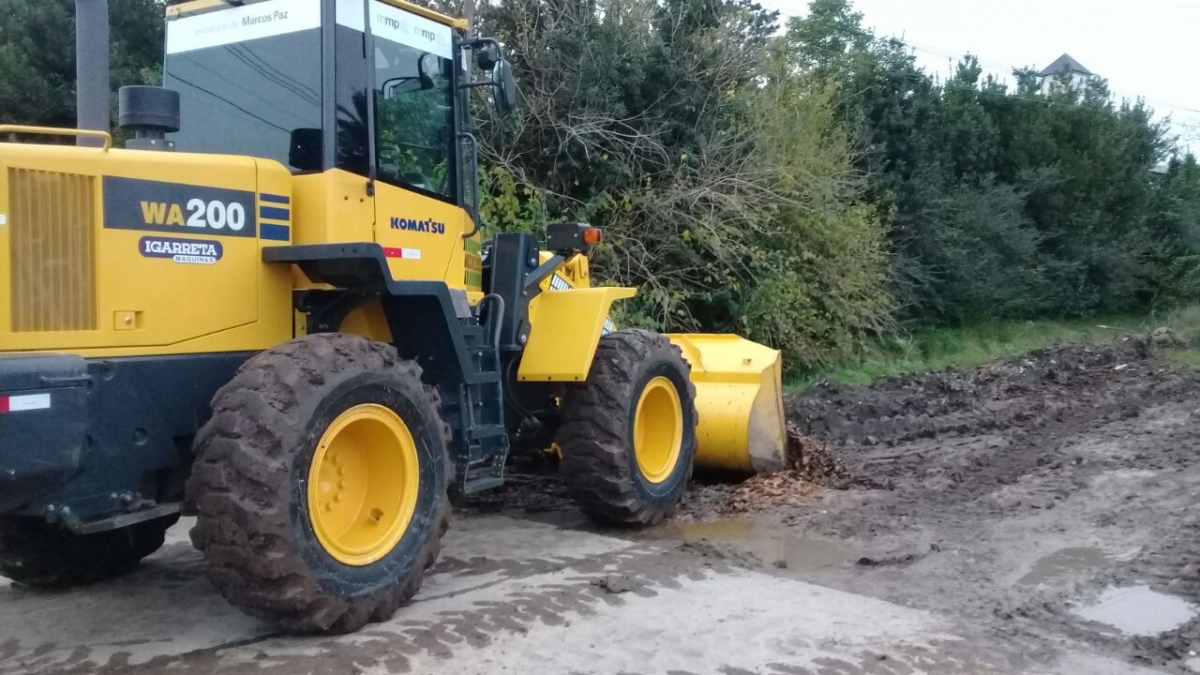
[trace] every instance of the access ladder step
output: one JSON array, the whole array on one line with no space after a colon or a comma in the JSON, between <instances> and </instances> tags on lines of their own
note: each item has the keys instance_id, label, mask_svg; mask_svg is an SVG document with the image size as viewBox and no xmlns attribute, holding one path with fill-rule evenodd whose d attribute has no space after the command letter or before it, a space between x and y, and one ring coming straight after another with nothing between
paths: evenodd
<instances>
[{"instance_id":1,"label":"access ladder step","mask_svg":"<svg viewBox=\"0 0 1200 675\"><path fill-rule=\"evenodd\" d=\"M469 433L470 440L478 440L499 437L507 435L507 431L503 425L481 425L471 429Z\"/></svg>"}]
</instances>

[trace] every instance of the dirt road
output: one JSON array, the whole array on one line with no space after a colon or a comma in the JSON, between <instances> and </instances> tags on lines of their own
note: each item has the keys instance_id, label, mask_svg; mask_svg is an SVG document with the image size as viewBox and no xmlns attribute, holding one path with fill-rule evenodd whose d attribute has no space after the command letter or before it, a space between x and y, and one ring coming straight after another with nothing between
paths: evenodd
<instances>
[{"instance_id":1,"label":"dirt road","mask_svg":"<svg viewBox=\"0 0 1200 675\"><path fill-rule=\"evenodd\" d=\"M754 551L765 564L784 562L796 578L958 618L1002 640L1023 644L1031 655L1067 643L1126 662L1177 672L1200 672L1200 378L1195 371L1172 367L1157 359L1150 339L1123 338L1105 346L1061 348L990 364L972 373L930 373L887 381L869 388L817 387L789 401L789 418L845 464L849 477L825 481L846 489L826 490L796 505L773 506L781 497L736 499L735 504L761 510L741 516L742 532L727 522L676 526L686 537L707 536L736 551ZM701 490L696 501L721 504ZM772 541L778 556L757 542ZM697 513L708 519L711 507Z\"/></svg>"},{"instance_id":2,"label":"dirt road","mask_svg":"<svg viewBox=\"0 0 1200 675\"><path fill-rule=\"evenodd\" d=\"M751 673L831 675L938 673L1200 673L1200 481L1200 442L1195 431L1200 399L1200 375L1156 361L1144 340L1127 340L1102 348L1069 348L989 365L973 373L922 374L866 388L819 387L789 401L790 418L841 463L802 475L820 477L818 486L785 474L738 485L697 485L677 521L645 533L595 531L576 515L553 476L525 473L503 492L462 504L444 554L417 600L390 622L339 638L287 638L227 607L203 579L201 558L186 544L186 524L172 532L172 542L135 574L114 582L51 595L0 583L0 675L35 673L598 673ZM819 444L804 447L817 461Z\"/></svg>"}]
</instances>

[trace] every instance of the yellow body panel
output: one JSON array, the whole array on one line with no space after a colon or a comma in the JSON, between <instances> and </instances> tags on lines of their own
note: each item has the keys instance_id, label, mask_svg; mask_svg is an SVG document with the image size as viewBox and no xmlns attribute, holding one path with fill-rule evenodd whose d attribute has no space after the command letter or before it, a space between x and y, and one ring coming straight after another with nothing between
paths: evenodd
<instances>
[{"instance_id":1,"label":"yellow body panel","mask_svg":"<svg viewBox=\"0 0 1200 675\"><path fill-rule=\"evenodd\" d=\"M291 179L294 187L293 202L294 244L301 245L341 242L367 242L374 241L375 210L373 197L368 196L368 179L349 172L335 169L323 173L296 176Z\"/></svg>"},{"instance_id":2,"label":"yellow body panel","mask_svg":"<svg viewBox=\"0 0 1200 675\"><path fill-rule=\"evenodd\" d=\"M457 29L465 31L469 28L469 24L467 20L463 18L457 18L446 15L427 8L427 7L402 0L382 0L383 2L404 10Z\"/></svg>"},{"instance_id":3,"label":"yellow body panel","mask_svg":"<svg viewBox=\"0 0 1200 675\"><path fill-rule=\"evenodd\" d=\"M556 270L554 274L541 282L540 286L543 291L553 290L567 286L574 288L583 288L590 287L590 281L589 260L587 256L582 254L576 254L565 260ZM550 260L556 254L542 250L539 254L539 264L543 264ZM557 285L555 281L556 276L558 280Z\"/></svg>"},{"instance_id":4,"label":"yellow body panel","mask_svg":"<svg viewBox=\"0 0 1200 675\"><path fill-rule=\"evenodd\" d=\"M518 371L518 379L522 381L582 381L586 379L600 337L614 327L608 315L614 301L635 296L637 289L615 287L591 288L587 255L577 254L567 259L550 275L540 283L541 292L530 301L529 311L530 333ZM544 264L554 257L554 252L540 251L538 264Z\"/></svg>"},{"instance_id":5,"label":"yellow body panel","mask_svg":"<svg viewBox=\"0 0 1200 675\"><path fill-rule=\"evenodd\" d=\"M481 236L477 231L474 236L464 240L463 262L464 266L464 286L470 296L472 296L471 303L475 304L482 295L482 278Z\"/></svg>"},{"instance_id":6,"label":"yellow body panel","mask_svg":"<svg viewBox=\"0 0 1200 675\"><path fill-rule=\"evenodd\" d=\"M261 350L291 338L290 271L261 263L261 248L286 242L185 227L187 203L142 203L141 213L147 221L156 220L158 229L106 227L103 193L110 181L122 179L255 194L266 192L284 196L290 195L291 175L277 163L245 157L42 145L0 144L0 209L5 225L0 227L0 260L8 262L9 283L0 284L0 351L70 351L87 357ZM169 257L148 257L143 250L144 238L220 244L221 252L212 264L181 264ZM20 315L22 303L32 297L40 307L68 306L71 310L28 319ZM258 203L252 196L244 208L257 210ZM137 214L138 204L127 204L128 209Z\"/></svg>"},{"instance_id":7,"label":"yellow body panel","mask_svg":"<svg viewBox=\"0 0 1200 675\"><path fill-rule=\"evenodd\" d=\"M465 211L460 207L430 197L377 181L375 200L375 241L384 247L392 277L397 280L443 280L452 288L464 288L464 235L469 220Z\"/></svg>"},{"instance_id":8,"label":"yellow body panel","mask_svg":"<svg viewBox=\"0 0 1200 675\"><path fill-rule=\"evenodd\" d=\"M384 247L390 273L395 280L443 280L452 288L467 288L465 271L467 247L478 251L478 237L463 241L462 236L470 220L462 208L418 193L376 181L374 196L368 195L368 179L342 170L332 170L319 174L294 177L294 244L311 244L375 242ZM319 287L298 274L297 288ZM471 290L479 290L478 281Z\"/></svg>"},{"instance_id":9,"label":"yellow body panel","mask_svg":"<svg viewBox=\"0 0 1200 675\"><path fill-rule=\"evenodd\" d=\"M518 371L518 379L522 381L582 381L586 379L600 338L604 331L612 303L617 300L633 297L637 292L635 288L603 287L599 288L576 288L543 292L530 301L529 310L530 333Z\"/></svg>"},{"instance_id":10,"label":"yellow body panel","mask_svg":"<svg viewBox=\"0 0 1200 675\"><path fill-rule=\"evenodd\" d=\"M219 7L224 7L231 6L224 0L193 0L190 2L186 2L173 5L166 7L166 17L173 17L186 16L194 13L213 9Z\"/></svg>"},{"instance_id":11,"label":"yellow body panel","mask_svg":"<svg viewBox=\"0 0 1200 675\"><path fill-rule=\"evenodd\" d=\"M692 368L691 379L697 389L696 406L699 418L696 464L706 468L749 472L778 470L784 463L785 436L781 378L782 370L780 352L734 335L673 334L668 336L680 349Z\"/></svg>"}]
</instances>

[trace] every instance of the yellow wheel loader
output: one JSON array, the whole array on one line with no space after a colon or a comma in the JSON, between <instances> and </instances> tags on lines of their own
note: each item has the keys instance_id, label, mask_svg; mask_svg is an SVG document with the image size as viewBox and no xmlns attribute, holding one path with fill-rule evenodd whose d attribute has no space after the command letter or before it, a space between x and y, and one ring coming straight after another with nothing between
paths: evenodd
<instances>
[{"instance_id":1,"label":"yellow wheel loader","mask_svg":"<svg viewBox=\"0 0 1200 675\"><path fill-rule=\"evenodd\" d=\"M675 335L615 329L609 309L636 290L592 285L587 258L602 233L582 223L551 224L541 241L524 233L480 237L476 183L478 146L470 130L468 93L483 87L501 115L516 103L513 71L495 40L468 35L465 23L398 0L197 0L167 7L163 87L130 87L120 91L119 119L128 142L116 149L106 129L0 128L0 349L0 573L24 584L61 586L127 571L159 547L182 512L196 515L191 541L207 558L210 580L237 607L297 631L350 631L390 616L417 591L448 525L450 492L471 493L501 486L509 453L555 450L581 509L602 524L649 525L671 515L696 465L744 472L778 467L783 449L779 353L734 336ZM90 71L83 44L108 30L84 19L80 1L81 118L107 126L107 73ZM52 134L78 136L77 145L29 142Z\"/></svg>"}]
</instances>

